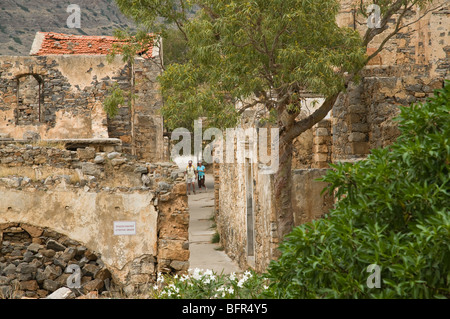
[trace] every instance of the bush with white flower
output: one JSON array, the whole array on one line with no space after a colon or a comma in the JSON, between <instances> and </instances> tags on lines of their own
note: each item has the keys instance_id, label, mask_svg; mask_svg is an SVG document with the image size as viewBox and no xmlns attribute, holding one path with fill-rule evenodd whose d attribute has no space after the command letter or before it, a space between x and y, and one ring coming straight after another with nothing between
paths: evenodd
<instances>
[{"instance_id":1,"label":"bush with white flower","mask_svg":"<svg viewBox=\"0 0 450 319\"><path fill-rule=\"evenodd\" d=\"M157 283L154 285L151 293L153 298L162 299L253 299L262 298L262 295L268 287L268 281L261 275L249 270L239 274L234 273L228 274L218 274L211 270L197 269L189 269L188 274L171 276L158 273Z\"/></svg>"}]
</instances>

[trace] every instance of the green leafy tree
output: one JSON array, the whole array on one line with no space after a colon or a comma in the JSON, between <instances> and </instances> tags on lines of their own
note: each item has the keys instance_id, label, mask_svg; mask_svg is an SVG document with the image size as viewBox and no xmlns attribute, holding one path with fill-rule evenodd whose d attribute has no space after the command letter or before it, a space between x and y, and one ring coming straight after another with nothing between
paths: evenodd
<instances>
[{"instance_id":1,"label":"green leafy tree","mask_svg":"<svg viewBox=\"0 0 450 319\"><path fill-rule=\"evenodd\" d=\"M160 79L164 101L162 112L169 129L180 127L192 128L194 119L208 117L208 125L220 128L233 127L243 112L256 105L264 107L272 123L279 128L279 168L274 177L273 200L278 220L278 230L280 239L293 229L293 219L291 199L291 165L294 139L324 118L332 108L338 97L357 76L370 59L380 52L387 41L404 28L403 19L413 6L426 4L429 0L387 0L361 1L359 12L366 15L367 4L377 3L381 10L380 27L369 29L363 36L351 28L338 26L336 20L340 7L339 0L254 0L250 1L214 0L116 0L121 11L133 19L144 28L165 37L170 28L176 27L186 42L187 49L185 59L179 63L173 63L166 67ZM322 95L326 100L307 118L299 119L304 91ZM370 57L366 55L367 47L377 34L384 38L379 47Z\"/></svg>"},{"instance_id":2,"label":"green leafy tree","mask_svg":"<svg viewBox=\"0 0 450 319\"><path fill-rule=\"evenodd\" d=\"M335 165L322 180L330 184L329 192L336 192L339 200L335 208L324 218L295 228L280 246L282 256L268 267L268 276L272 282L269 296L277 298L450 298L450 171L450 80L443 89L439 90L424 105L418 104L408 107L402 107L398 120L401 134L397 141L388 148L374 150L367 159L354 164L348 163ZM366 283L371 273L366 270L371 263L380 266L381 288L370 288Z\"/></svg>"}]
</instances>

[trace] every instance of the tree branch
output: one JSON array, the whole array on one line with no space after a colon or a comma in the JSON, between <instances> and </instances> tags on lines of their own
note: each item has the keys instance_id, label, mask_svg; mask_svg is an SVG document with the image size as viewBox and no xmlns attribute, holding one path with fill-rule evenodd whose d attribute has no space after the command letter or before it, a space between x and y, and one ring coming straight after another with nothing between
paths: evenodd
<instances>
[{"instance_id":1,"label":"tree branch","mask_svg":"<svg viewBox=\"0 0 450 319\"><path fill-rule=\"evenodd\" d=\"M431 12L432 12L444 7L444 3L438 6L431 9L426 10L425 12L416 19L408 23L401 26L400 25L406 13L410 10L411 10L414 5L415 4L411 4L408 8L407 6L400 15L397 21L396 26L393 32L392 32L387 36L386 37L379 46L376 51L373 52L366 60L364 64L366 64L373 58L383 50L386 43L393 37L399 33L399 31L419 21L425 16Z\"/></svg>"},{"instance_id":2,"label":"tree branch","mask_svg":"<svg viewBox=\"0 0 450 319\"><path fill-rule=\"evenodd\" d=\"M241 115L244 111L257 105L258 104L263 103L263 102L259 100L255 100L255 101L244 106L238 110L238 114Z\"/></svg>"},{"instance_id":3,"label":"tree branch","mask_svg":"<svg viewBox=\"0 0 450 319\"><path fill-rule=\"evenodd\" d=\"M331 96L327 97L323 104L315 111L307 117L301 120L296 122L292 128L282 137L283 141L288 143L290 142L302 133L306 131L311 128L320 121L330 112L334 105L340 93L340 91Z\"/></svg>"},{"instance_id":4,"label":"tree branch","mask_svg":"<svg viewBox=\"0 0 450 319\"><path fill-rule=\"evenodd\" d=\"M387 36L383 40L375 52L374 52L368 57L364 63L366 66L368 62L383 50L384 47L387 42L401 30L400 25L403 18L406 13L411 7L408 8L405 4L405 8L400 15L397 21L394 31L393 31Z\"/></svg>"},{"instance_id":5,"label":"tree branch","mask_svg":"<svg viewBox=\"0 0 450 319\"><path fill-rule=\"evenodd\" d=\"M385 31L388 27L387 25L392 16L401 8L404 2L404 0L397 0L389 9L385 14L382 19L380 28L368 28L363 38L363 46L366 47L372 41L374 37L381 33Z\"/></svg>"}]
</instances>

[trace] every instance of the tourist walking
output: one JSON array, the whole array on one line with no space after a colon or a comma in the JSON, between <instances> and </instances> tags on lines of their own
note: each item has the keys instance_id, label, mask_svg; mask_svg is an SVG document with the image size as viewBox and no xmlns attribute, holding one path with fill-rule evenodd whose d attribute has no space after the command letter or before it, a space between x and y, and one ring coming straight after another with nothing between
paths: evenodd
<instances>
[{"instance_id":1,"label":"tourist walking","mask_svg":"<svg viewBox=\"0 0 450 319\"><path fill-rule=\"evenodd\" d=\"M190 196L190 186L192 186L193 193L196 194L195 189L195 180L197 172L195 167L192 164L192 160L189 160L188 165L185 172L187 187L187 192Z\"/></svg>"},{"instance_id":2,"label":"tourist walking","mask_svg":"<svg viewBox=\"0 0 450 319\"><path fill-rule=\"evenodd\" d=\"M205 191L206 193L207 189L205 185L205 166L202 165L202 161L199 161L198 164L197 168L198 176L198 186L200 191L202 187L206 190Z\"/></svg>"}]
</instances>

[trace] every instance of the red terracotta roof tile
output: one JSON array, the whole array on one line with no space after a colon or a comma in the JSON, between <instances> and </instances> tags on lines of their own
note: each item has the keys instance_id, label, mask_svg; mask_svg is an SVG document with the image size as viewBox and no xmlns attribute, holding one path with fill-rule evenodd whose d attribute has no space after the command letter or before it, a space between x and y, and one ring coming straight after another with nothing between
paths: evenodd
<instances>
[{"instance_id":1,"label":"red terracotta roof tile","mask_svg":"<svg viewBox=\"0 0 450 319\"><path fill-rule=\"evenodd\" d=\"M126 43L123 41L111 36L95 36L73 35L68 35L59 33L47 32L38 32L36 39L40 38L37 49L34 43L31 55L63 55L67 54L72 55L107 55L113 47L113 44L117 44ZM152 56L153 47L149 45L148 49L139 53L143 58L151 58Z\"/></svg>"}]
</instances>

